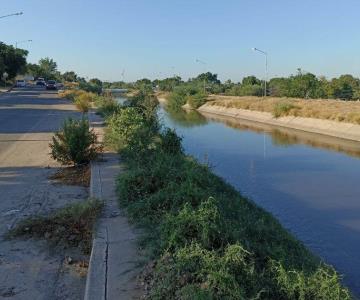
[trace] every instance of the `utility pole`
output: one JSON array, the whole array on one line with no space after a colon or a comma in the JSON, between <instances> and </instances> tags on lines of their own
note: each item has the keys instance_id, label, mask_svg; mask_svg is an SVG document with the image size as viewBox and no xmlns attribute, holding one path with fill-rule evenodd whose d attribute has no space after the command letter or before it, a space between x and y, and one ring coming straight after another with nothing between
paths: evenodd
<instances>
[{"instance_id":1,"label":"utility pole","mask_svg":"<svg viewBox=\"0 0 360 300\"><path fill-rule=\"evenodd\" d=\"M206 72L206 64L205 62L198 59L196 59L196 62L204 66L204 76ZM205 76L203 82L204 94L206 93L206 89Z\"/></svg>"},{"instance_id":2,"label":"utility pole","mask_svg":"<svg viewBox=\"0 0 360 300\"><path fill-rule=\"evenodd\" d=\"M264 97L268 96L267 95L267 76L268 60L268 56L267 52L264 51L257 48L252 48L253 51L256 51L264 55L265 57L265 70L264 87Z\"/></svg>"}]
</instances>

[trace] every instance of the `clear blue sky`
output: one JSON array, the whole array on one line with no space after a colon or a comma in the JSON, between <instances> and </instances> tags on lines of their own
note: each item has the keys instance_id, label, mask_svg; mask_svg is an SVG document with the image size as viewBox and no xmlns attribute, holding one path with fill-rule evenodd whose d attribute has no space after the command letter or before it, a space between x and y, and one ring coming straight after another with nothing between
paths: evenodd
<instances>
[{"instance_id":1,"label":"clear blue sky","mask_svg":"<svg viewBox=\"0 0 360 300\"><path fill-rule=\"evenodd\" d=\"M333 77L346 72L360 77L360 0L217 0L63 0L59 1L31 0L12 0L3 2L0 8L1 15L23 10L23 16L0 19L0 40L10 44L18 40L32 39L33 43L20 45L30 51L29 62L36 62L42 57L48 56L54 59L58 64L60 71L73 70L83 76L99 78L105 80L120 80L123 68L125 72L125 80L130 81L144 77L153 78L169 76L175 73L185 78L191 77L205 70L217 73L222 80L230 79L237 81L247 75L264 76L264 61L261 55L250 50L254 46L269 52L269 76L295 74L298 67L321 76ZM206 68L196 63L196 57L207 63Z\"/></svg>"}]
</instances>

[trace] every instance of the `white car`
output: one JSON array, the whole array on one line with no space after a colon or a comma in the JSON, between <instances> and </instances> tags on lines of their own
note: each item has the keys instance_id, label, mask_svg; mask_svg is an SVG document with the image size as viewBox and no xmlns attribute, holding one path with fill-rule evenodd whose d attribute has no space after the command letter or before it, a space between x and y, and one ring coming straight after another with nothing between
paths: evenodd
<instances>
[{"instance_id":1,"label":"white car","mask_svg":"<svg viewBox=\"0 0 360 300\"><path fill-rule=\"evenodd\" d=\"M16 83L16 87L26 87L26 83L25 80L17 80Z\"/></svg>"}]
</instances>

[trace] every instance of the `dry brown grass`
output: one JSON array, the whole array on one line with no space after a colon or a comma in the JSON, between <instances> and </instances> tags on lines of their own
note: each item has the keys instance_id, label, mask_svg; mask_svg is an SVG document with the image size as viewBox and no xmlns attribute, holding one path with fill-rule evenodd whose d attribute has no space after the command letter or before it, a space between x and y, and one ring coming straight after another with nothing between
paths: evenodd
<instances>
[{"instance_id":1,"label":"dry brown grass","mask_svg":"<svg viewBox=\"0 0 360 300\"><path fill-rule=\"evenodd\" d=\"M164 99L168 99L169 95L170 97L170 92L162 91L157 91L155 94L156 97Z\"/></svg>"},{"instance_id":2,"label":"dry brown grass","mask_svg":"<svg viewBox=\"0 0 360 300\"><path fill-rule=\"evenodd\" d=\"M90 166L88 163L88 165L72 167L62 168L58 171L50 176L49 179L62 183L66 185L72 185L88 187L90 186L90 179L91 173Z\"/></svg>"},{"instance_id":3,"label":"dry brown grass","mask_svg":"<svg viewBox=\"0 0 360 300\"><path fill-rule=\"evenodd\" d=\"M308 99L286 98L267 97L266 99L252 96L239 97L235 96L227 96L211 95L208 99L211 105L224 106L224 107L245 109L271 113L277 116L287 116L285 115L331 120L350 123L360 124L360 101L347 101L323 99ZM281 110L282 107L287 107L288 109Z\"/></svg>"},{"instance_id":4,"label":"dry brown grass","mask_svg":"<svg viewBox=\"0 0 360 300\"><path fill-rule=\"evenodd\" d=\"M51 244L55 246L80 248L85 254L89 254L91 250L92 238L94 225L103 208L103 203L98 200L90 199L85 201L68 205L46 216L32 216L21 221L12 229L6 234L6 238L13 238L21 236L31 236L48 240Z\"/></svg>"}]
</instances>

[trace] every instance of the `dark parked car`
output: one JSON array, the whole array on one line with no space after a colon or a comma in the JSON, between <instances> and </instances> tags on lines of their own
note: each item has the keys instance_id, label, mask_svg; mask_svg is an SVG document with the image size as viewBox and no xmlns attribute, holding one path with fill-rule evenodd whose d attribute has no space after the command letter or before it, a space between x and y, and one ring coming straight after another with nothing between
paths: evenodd
<instances>
[{"instance_id":1,"label":"dark parked car","mask_svg":"<svg viewBox=\"0 0 360 300\"><path fill-rule=\"evenodd\" d=\"M57 86L55 81L54 80L50 80L48 81L47 81L46 85L46 89L49 90L57 90Z\"/></svg>"}]
</instances>

